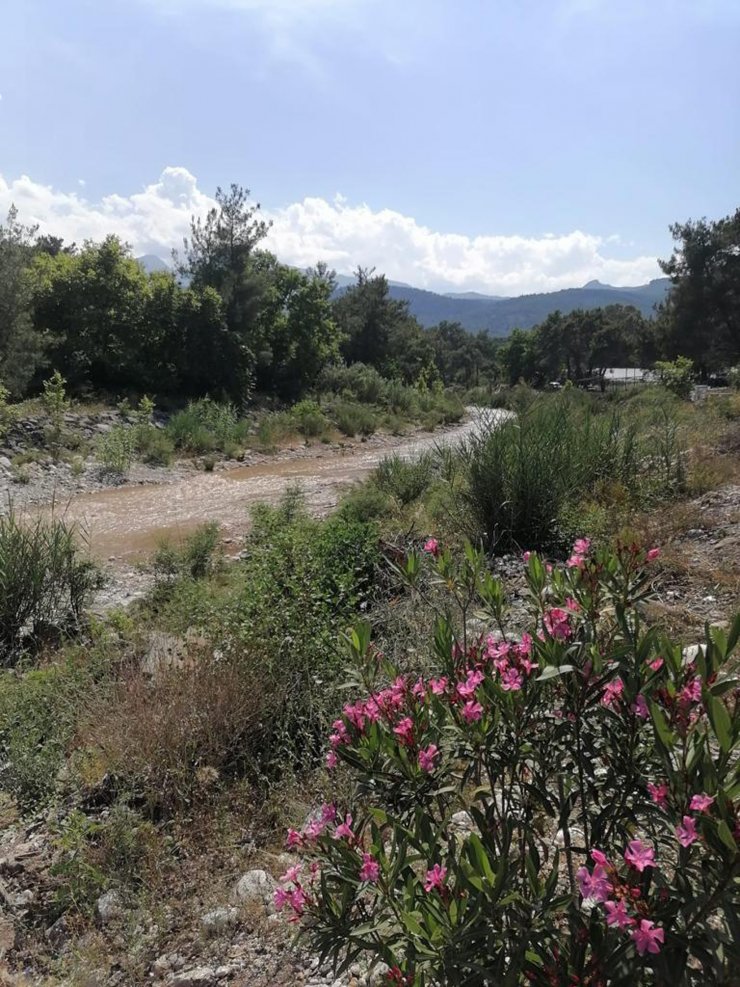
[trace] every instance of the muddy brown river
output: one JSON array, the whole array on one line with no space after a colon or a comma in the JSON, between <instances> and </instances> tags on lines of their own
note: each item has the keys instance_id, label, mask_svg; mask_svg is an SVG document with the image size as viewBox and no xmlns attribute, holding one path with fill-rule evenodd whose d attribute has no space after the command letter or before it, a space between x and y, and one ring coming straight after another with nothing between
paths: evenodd
<instances>
[{"instance_id":1,"label":"muddy brown river","mask_svg":"<svg viewBox=\"0 0 740 987\"><path fill-rule=\"evenodd\" d=\"M314 454L303 455L299 458L279 455L260 464L239 466L212 472L192 473L185 478L162 484L129 485L72 496L61 511L67 520L79 523L86 534L89 550L95 558L126 567L148 556L164 537L179 539L206 521L217 521L229 546L238 551L240 538L248 529L250 507L259 502L276 503L289 487L299 486L304 493L309 511L324 514L335 506L342 491L370 473L390 453L409 457L436 446L456 444L480 425L482 414L470 408L467 420L458 426L439 432L418 434L382 444L362 444L340 451L317 446Z\"/></svg>"}]
</instances>

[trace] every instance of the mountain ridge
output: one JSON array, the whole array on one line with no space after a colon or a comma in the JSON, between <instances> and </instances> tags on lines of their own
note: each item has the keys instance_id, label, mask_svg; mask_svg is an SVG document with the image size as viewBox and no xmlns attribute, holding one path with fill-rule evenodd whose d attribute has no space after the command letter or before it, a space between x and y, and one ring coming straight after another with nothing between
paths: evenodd
<instances>
[{"instance_id":1,"label":"mountain ridge","mask_svg":"<svg viewBox=\"0 0 740 987\"><path fill-rule=\"evenodd\" d=\"M443 321L458 322L470 332L484 331L495 336L507 336L514 328L529 329L543 321L547 316L556 311L566 314L576 309L588 309L618 304L635 306L644 316L650 316L665 297L670 286L670 278L656 278L644 285L619 287L605 284L594 278L582 287L508 297L489 295L477 292L441 293L414 287L403 282L388 280L390 297L408 303L410 313L427 329ZM158 256L149 254L136 258L146 271L171 270L170 266ZM355 278L347 275L337 275L338 293L344 292L355 283Z\"/></svg>"}]
</instances>

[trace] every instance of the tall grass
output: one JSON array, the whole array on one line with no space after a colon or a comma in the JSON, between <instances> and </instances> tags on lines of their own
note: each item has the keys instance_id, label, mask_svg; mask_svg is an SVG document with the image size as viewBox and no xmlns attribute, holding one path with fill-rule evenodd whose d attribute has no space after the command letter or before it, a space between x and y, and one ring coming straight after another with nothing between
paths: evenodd
<instances>
[{"instance_id":1,"label":"tall grass","mask_svg":"<svg viewBox=\"0 0 740 987\"><path fill-rule=\"evenodd\" d=\"M102 580L94 564L82 556L76 528L62 520L38 520L24 524L12 513L0 518L0 664L7 666L15 661L24 647L31 647L52 630L67 630L79 624L85 607Z\"/></svg>"},{"instance_id":2,"label":"tall grass","mask_svg":"<svg viewBox=\"0 0 740 987\"><path fill-rule=\"evenodd\" d=\"M233 404L221 404L207 398L196 401L191 401L186 408L174 415L167 424L167 433L177 449L199 454L215 451L226 451L245 442L249 429L248 420L240 418Z\"/></svg>"},{"instance_id":3,"label":"tall grass","mask_svg":"<svg viewBox=\"0 0 740 987\"><path fill-rule=\"evenodd\" d=\"M495 423L469 439L462 450L467 476L465 492L474 534L490 549L504 551L516 548L554 547L559 541L558 520L564 507L581 497L601 481L617 482L634 490L646 465L640 450L637 425L624 420L617 412L599 413L592 404L573 401L565 396L537 400L518 417Z\"/></svg>"}]
</instances>

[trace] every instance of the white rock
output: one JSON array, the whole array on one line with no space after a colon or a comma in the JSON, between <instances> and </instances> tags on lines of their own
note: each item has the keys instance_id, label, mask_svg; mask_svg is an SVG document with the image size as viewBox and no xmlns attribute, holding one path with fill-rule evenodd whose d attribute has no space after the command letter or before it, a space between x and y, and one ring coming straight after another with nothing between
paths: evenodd
<instances>
[{"instance_id":1,"label":"white rock","mask_svg":"<svg viewBox=\"0 0 740 987\"><path fill-rule=\"evenodd\" d=\"M265 871L260 869L254 869L245 873L238 882L235 888L235 895L238 900L248 904L256 904L261 905L267 909L271 908L273 904L273 895L278 883Z\"/></svg>"},{"instance_id":2,"label":"white rock","mask_svg":"<svg viewBox=\"0 0 740 987\"><path fill-rule=\"evenodd\" d=\"M4 456L0 456L0 466L6 469L11 469L12 465L11 461L8 457Z\"/></svg>"},{"instance_id":3,"label":"white rock","mask_svg":"<svg viewBox=\"0 0 740 987\"><path fill-rule=\"evenodd\" d=\"M224 929L237 923L239 915L238 910L232 907L222 907L213 910L205 914L201 918L201 926L206 930L215 932Z\"/></svg>"},{"instance_id":4,"label":"white rock","mask_svg":"<svg viewBox=\"0 0 740 987\"><path fill-rule=\"evenodd\" d=\"M474 832L475 826L471 817L468 812L462 810L457 812L451 817L450 824L452 827L460 831L467 832Z\"/></svg>"},{"instance_id":5,"label":"white rock","mask_svg":"<svg viewBox=\"0 0 740 987\"><path fill-rule=\"evenodd\" d=\"M116 890L112 890L105 893L96 901L95 908L96 915L102 924L106 924L120 917L123 913L122 903L120 894Z\"/></svg>"},{"instance_id":6,"label":"white rock","mask_svg":"<svg viewBox=\"0 0 740 987\"><path fill-rule=\"evenodd\" d=\"M214 969L210 967L199 967L175 974L173 979L170 982L173 987L209 987L216 983L216 975Z\"/></svg>"}]
</instances>

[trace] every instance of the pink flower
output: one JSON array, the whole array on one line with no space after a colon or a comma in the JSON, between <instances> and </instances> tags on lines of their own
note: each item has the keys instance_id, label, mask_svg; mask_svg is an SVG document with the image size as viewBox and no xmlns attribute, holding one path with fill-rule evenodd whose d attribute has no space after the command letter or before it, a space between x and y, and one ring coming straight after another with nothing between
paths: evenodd
<instances>
[{"instance_id":1,"label":"pink flower","mask_svg":"<svg viewBox=\"0 0 740 987\"><path fill-rule=\"evenodd\" d=\"M477 688L484 681L484 674L479 670L470 670L467 675L466 680L462 685L458 685L457 691L460 696L464 698L469 698L473 696Z\"/></svg>"},{"instance_id":2,"label":"pink flower","mask_svg":"<svg viewBox=\"0 0 740 987\"><path fill-rule=\"evenodd\" d=\"M353 704L345 704L343 708L343 712L349 722L361 732L364 728L365 722L364 705L360 702Z\"/></svg>"},{"instance_id":3,"label":"pink flower","mask_svg":"<svg viewBox=\"0 0 740 987\"><path fill-rule=\"evenodd\" d=\"M419 678L412 688L412 693L415 697L421 701L423 701L425 697L426 693L425 687L422 678Z\"/></svg>"},{"instance_id":4,"label":"pink flower","mask_svg":"<svg viewBox=\"0 0 740 987\"><path fill-rule=\"evenodd\" d=\"M278 878L281 883L298 883L299 875L301 871L301 864L297 864L288 868L288 869L283 875Z\"/></svg>"},{"instance_id":5,"label":"pink flower","mask_svg":"<svg viewBox=\"0 0 740 987\"><path fill-rule=\"evenodd\" d=\"M591 874L586 867L579 868L576 874L580 892L583 898L598 902L605 902L614 887L609 883L607 872L602 865L596 863Z\"/></svg>"},{"instance_id":6,"label":"pink flower","mask_svg":"<svg viewBox=\"0 0 740 987\"><path fill-rule=\"evenodd\" d=\"M571 568L583 568L585 564L585 560L583 556L576 554L572 554L568 559L566 563L566 567Z\"/></svg>"},{"instance_id":7,"label":"pink flower","mask_svg":"<svg viewBox=\"0 0 740 987\"><path fill-rule=\"evenodd\" d=\"M425 879L424 890L430 892L435 889L440 889L443 887L447 873L447 868L436 863L432 868L427 871Z\"/></svg>"},{"instance_id":8,"label":"pink flower","mask_svg":"<svg viewBox=\"0 0 740 987\"><path fill-rule=\"evenodd\" d=\"M581 606L575 598L571 597L567 597L565 601L565 607L572 612L580 612Z\"/></svg>"},{"instance_id":9,"label":"pink flower","mask_svg":"<svg viewBox=\"0 0 740 987\"><path fill-rule=\"evenodd\" d=\"M426 541L424 545L424 551L434 556L438 556L440 551L439 546L438 540L433 537L429 537Z\"/></svg>"},{"instance_id":10,"label":"pink flower","mask_svg":"<svg viewBox=\"0 0 740 987\"><path fill-rule=\"evenodd\" d=\"M698 835L696 831L696 821L690 816L684 814L682 822L675 829L676 835L679 842L684 848L689 846L698 839Z\"/></svg>"},{"instance_id":11,"label":"pink flower","mask_svg":"<svg viewBox=\"0 0 740 987\"><path fill-rule=\"evenodd\" d=\"M660 555L660 547L654 547L647 551L646 558L646 562L651 562L657 559Z\"/></svg>"},{"instance_id":12,"label":"pink flower","mask_svg":"<svg viewBox=\"0 0 740 987\"><path fill-rule=\"evenodd\" d=\"M559 640L566 640L573 634L569 622L569 613L565 610L556 607L545 613L543 617L543 622L550 636Z\"/></svg>"},{"instance_id":13,"label":"pink flower","mask_svg":"<svg viewBox=\"0 0 740 987\"><path fill-rule=\"evenodd\" d=\"M433 694L438 696L443 695L446 690L448 683L448 679L443 676L430 680L430 687Z\"/></svg>"},{"instance_id":14,"label":"pink flower","mask_svg":"<svg viewBox=\"0 0 740 987\"><path fill-rule=\"evenodd\" d=\"M669 792L669 787L667 783L661 783L658 785L651 783L647 783L647 789L653 802L661 808L665 808L667 804L667 796Z\"/></svg>"},{"instance_id":15,"label":"pink flower","mask_svg":"<svg viewBox=\"0 0 740 987\"><path fill-rule=\"evenodd\" d=\"M640 692L631 707L631 711L639 718L645 720L649 719L649 710L644 696Z\"/></svg>"},{"instance_id":16,"label":"pink flower","mask_svg":"<svg viewBox=\"0 0 740 987\"><path fill-rule=\"evenodd\" d=\"M501 675L501 686L504 691L517 691L521 690L523 682L523 678L520 671L516 668L510 667Z\"/></svg>"},{"instance_id":17,"label":"pink flower","mask_svg":"<svg viewBox=\"0 0 740 987\"><path fill-rule=\"evenodd\" d=\"M519 651L522 656L528 657L532 654L533 639L526 631L522 635L519 645Z\"/></svg>"},{"instance_id":18,"label":"pink flower","mask_svg":"<svg viewBox=\"0 0 740 987\"><path fill-rule=\"evenodd\" d=\"M592 849L590 855L594 863L598 864L605 868L611 866L605 854L601 851L597 849Z\"/></svg>"},{"instance_id":19,"label":"pink flower","mask_svg":"<svg viewBox=\"0 0 740 987\"><path fill-rule=\"evenodd\" d=\"M289 893L283 888L277 888L274 893L274 903L277 910L282 910L289 901Z\"/></svg>"},{"instance_id":20,"label":"pink flower","mask_svg":"<svg viewBox=\"0 0 740 987\"><path fill-rule=\"evenodd\" d=\"M290 828L287 833L286 843L286 847L290 849L293 848L297 848L302 846L304 842L304 838L297 830Z\"/></svg>"},{"instance_id":21,"label":"pink flower","mask_svg":"<svg viewBox=\"0 0 740 987\"><path fill-rule=\"evenodd\" d=\"M631 936L635 943L638 953L643 956L647 953L656 954L660 952L660 946L664 941L664 930L659 927L654 927L654 922L641 918L638 928L632 931Z\"/></svg>"},{"instance_id":22,"label":"pink flower","mask_svg":"<svg viewBox=\"0 0 740 987\"><path fill-rule=\"evenodd\" d=\"M606 685L602 693L601 704L606 707L612 707L617 703L624 689L624 683L619 677Z\"/></svg>"},{"instance_id":23,"label":"pink flower","mask_svg":"<svg viewBox=\"0 0 740 987\"><path fill-rule=\"evenodd\" d=\"M419 749L418 761L420 769L425 772L429 773L433 771L436 765L436 761L440 753L438 748L435 744L431 744L425 749Z\"/></svg>"},{"instance_id":24,"label":"pink flower","mask_svg":"<svg viewBox=\"0 0 740 987\"><path fill-rule=\"evenodd\" d=\"M323 803L320 808L320 817L323 823L327 823L334 822L337 816L337 807L333 804Z\"/></svg>"},{"instance_id":25,"label":"pink flower","mask_svg":"<svg viewBox=\"0 0 740 987\"><path fill-rule=\"evenodd\" d=\"M664 663L664 659L659 656L654 659L648 662L650 668L654 671L658 671L662 667Z\"/></svg>"},{"instance_id":26,"label":"pink flower","mask_svg":"<svg viewBox=\"0 0 740 987\"><path fill-rule=\"evenodd\" d=\"M332 770L337 766L338 760L336 753L332 750L327 753L326 758L326 766L328 770Z\"/></svg>"},{"instance_id":27,"label":"pink flower","mask_svg":"<svg viewBox=\"0 0 740 987\"><path fill-rule=\"evenodd\" d=\"M694 678L684 686L678 695L678 700L686 705L691 705L701 700L701 682L698 678Z\"/></svg>"},{"instance_id":28,"label":"pink flower","mask_svg":"<svg viewBox=\"0 0 740 987\"><path fill-rule=\"evenodd\" d=\"M524 562L527 563L529 562L532 553L529 551L525 551L522 557Z\"/></svg>"},{"instance_id":29,"label":"pink flower","mask_svg":"<svg viewBox=\"0 0 740 987\"><path fill-rule=\"evenodd\" d=\"M711 797L705 794L698 794L693 796L690 802L690 809L694 811L705 812L711 807L715 800L715 797Z\"/></svg>"},{"instance_id":30,"label":"pink flower","mask_svg":"<svg viewBox=\"0 0 740 987\"><path fill-rule=\"evenodd\" d=\"M344 822L340 823L336 828L334 835L336 839L343 839L351 840L354 838L354 834L351 828L353 819L352 815L348 813L345 817Z\"/></svg>"},{"instance_id":31,"label":"pink flower","mask_svg":"<svg viewBox=\"0 0 740 987\"><path fill-rule=\"evenodd\" d=\"M359 874L360 880L372 883L377 882L379 875L379 862L369 853L363 853L362 859L363 861Z\"/></svg>"},{"instance_id":32,"label":"pink flower","mask_svg":"<svg viewBox=\"0 0 740 987\"><path fill-rule=\"evenodd\" d=\"M641 873L648 867L655 867L654 853L654 849L644 844L639 840L633 840L629 842L628 847L624 854L625 861Z\"/></svg>"},{"instance_id":33,"label":"pink flower","mask_svg":"<svg viewBox=\"0 0 740 987\"><path fill-rule=\"evenodd\" d=\"M402 744L409 746L413 743L413 733L414 725L413 720L409 717L404 717L398 724L393 731L399 738Z\"/></svg>"},{"instance_id":34,"label":"pink flower","mask_svg":"<svg viewBox=\"0 0 740 987\"><path fill-rule=\"evenodd\" d=\"M573 547L573 553L580 555L585 555L588 553L591 543L589 538L580 538L575 540Z\"/></svg>"},{"instance_id":35,"label":"pink flower","mask_svg":"<svg viewBox=\"0 0 740 987\"><path fill-rule=\"evenodd\" d=\"M604 903L607 914L606 923L610 926L617 926L621 931L636 924L636 920L628 915L624 900L619 900L618 902L608 901Z\"/></svg>"},{"instance_id":36,"label":"pink flower","mask_svg":"<svg viewBox=\"0 0 740 987\"><path fill-rule=\"evenodd\" d=\"M462 710L462 715L466 722L471 722L480 720L483 712L483 708L481 704L476 701L470 701L466 702Z\"/></svg>"}]
</instances>

